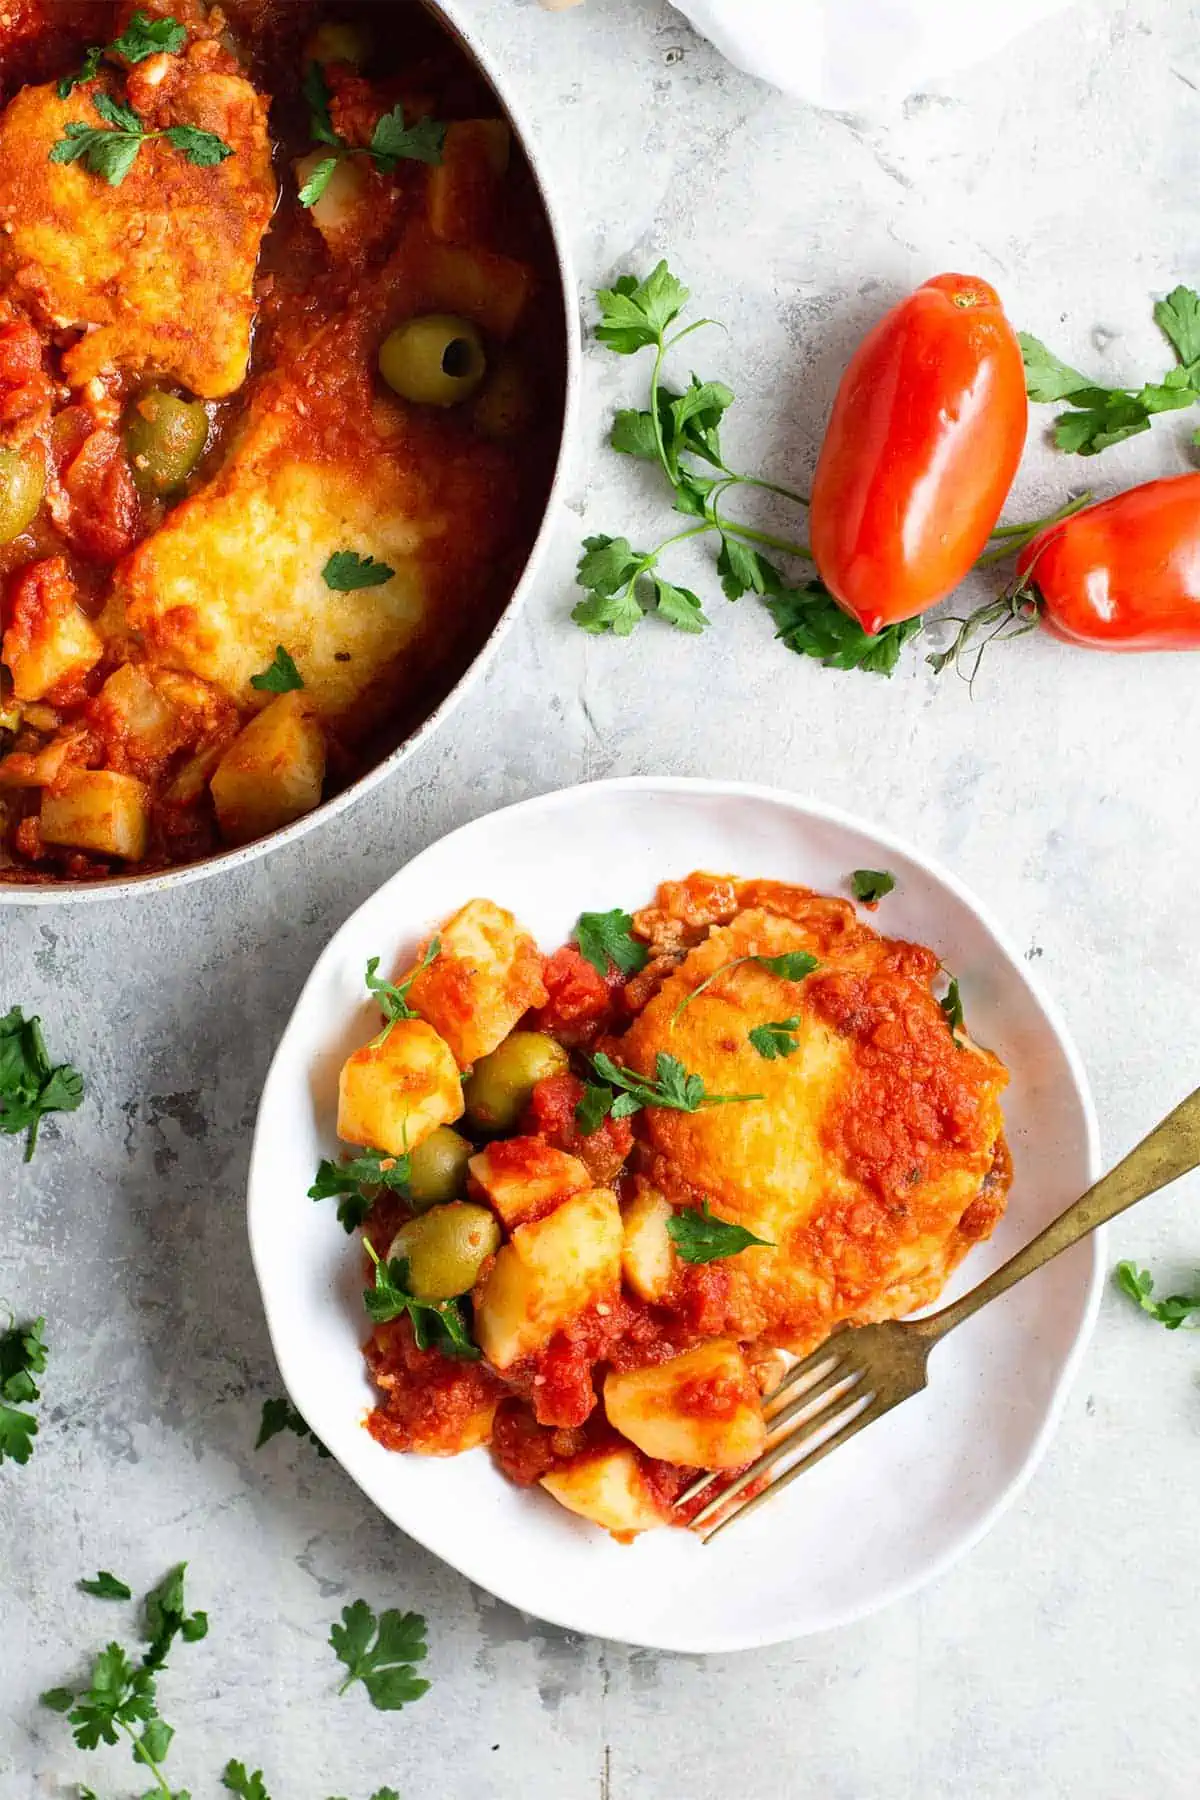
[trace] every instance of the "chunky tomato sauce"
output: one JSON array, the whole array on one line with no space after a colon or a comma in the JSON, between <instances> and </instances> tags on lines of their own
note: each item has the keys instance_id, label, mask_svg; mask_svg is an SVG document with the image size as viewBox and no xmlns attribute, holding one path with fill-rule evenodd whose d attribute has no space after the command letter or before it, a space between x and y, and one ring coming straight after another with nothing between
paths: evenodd
<instances>
[{"instance_id":1,"label":"chunky tomato sauce","mask_svg":"<svg viewBox=\"0 0 1200 1800\"><path fill-rule=\"evenodd\" d=\"M471 662L504 608L543 511L561 424L563 325L555 262L537 189L486 82L416 0L330 5L323 0L152 1L143 9L187 27L185 48L128 65L117 55L61 102L53 84L80 69L87 47L113 43L135 9L123 0L8 0L0 20L0 599L0 886L134 875L197 860L275 829L354 780L428 716ZM460 405L399 399L378 373L380 345L410 315L460 314L477 328L488 368L481 387ZM217 126L234 154L200 168L162 142L148 143L116 187L78 163L49 169L47 148L74 119L99 125L94 92L133 108L149 130L185 121ZM316 503L322 528L349 508L360 509L339 547L383 560L400 544L399 586L378 589L379 631L373 635L372 590L334 591L303 565L303 510ZM224 791L216 771L273 692L253 686L281 640L301 673L305 731L281 737L291 781L272 778L273 745L237 752ZM153 486L139 442L138 408L159 392L198 408L202 447L169 492ZM324 201L306 209L297 196L315 140L303 79L319 55L331 129L347 147ZM441 166L405 156L386 169L367 154L380 119L400 105L405 121L445 125ZM44 266L20 228L44 222L48 235L77 244L77 267ZM165 233L158 264L136 251ZM318 38L329 20L358 38ZM236 349L250 319L249 361Z\"/></svg>"},{"instance_id":2,"label":"chunky tomato sauce","mask_svg":"<svg viewBox=\"0 0 1200 1800\"><path fill-rule=\"evenodd\" d=\"M523 1486L628 1458L631 1448L605 1411L607 1380L665 1368L703 1345L737 1346L734 1356L681 1364L664 1405L677 1426L696 1421L707 1439L738 1422L781 1373L780 1349L806 1352L839 1324L895 1315L934 1297L957 1260L1000 1218L1012 1174L996 1102L1004 1068L951 1029L933 988L941 967L933 951L871 931L847 903L782 884L701 874L664 886L632 924L646 964L630 976L597 972L572 944L543 959L545 1003L521 1020L518 1031L544 1033L570 1052L570 1067L535 1081L512 1136L487 1139L465 1187L466 1200L496 1206L511 1247L527 1243L591 1182L621 1203L624 1240L620 1270L500 1368L415 1349L408 1325L378 1330L365 1353L382 1395L369 1429L390 1447L443 1455L487 1440L502 1471ZM597 1048L649 1079L655 1042L702 1067L711 1094L727 1059L739 1069L738 1089L761 1088L736 1114L733 1102L687 1112L650 1104L628 1117L588 1120ZM689 1260L663 1224L707 1206L723 1221L744 1220L764 1242L747 1256L724 1245L711 1260ZM638 1493L650 1516L685 1524L693 1508L674 1508L699 1465L648 1453L633 1435ZM761 1009L789 1012L798 1038L790 1053L768 1059L745 1044ZM390 1194L378 1202L366 1229L381 1255L408 1211L405 1200ZM802 947L813 965L794 978L761 964ZM782 1195L769 1195L785 1158L799 1158ZM472 1293L484 1307L495 1258L487 1260ZM720 1156L733 1144L733 1171L721 1172ZM541 1279L552 1288L563 1272L547 1265ZM664 1035L642 1037L655 1017ZM573 1240L569 1257L589 1252Z\"/></svg>"}]
</instances>

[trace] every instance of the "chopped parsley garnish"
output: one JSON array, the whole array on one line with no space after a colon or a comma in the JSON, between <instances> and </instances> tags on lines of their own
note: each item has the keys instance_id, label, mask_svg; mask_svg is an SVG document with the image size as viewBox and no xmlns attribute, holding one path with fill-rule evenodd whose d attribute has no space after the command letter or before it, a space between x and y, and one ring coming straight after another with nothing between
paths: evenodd
<instances>
[{"instance_id":1,"label":"chopped parsley garnish","mask_svg":"<svg viewBox=\"0 0 1200 1800\"><path fill-rule=\"evenodd\" d=\"M409 1156L392 1157L373 1149L366 1149L349 1162L321 1161L308 1196L313 1201L338 1198L337 1217L347 1233L351 1233L363 1223L381 1189L387 1189L403 1194L407 1193L411 1172L411 1162Z\"/></svg>"},{"instance_id":2,"label":"chopped parsley garnish","mask_svg":"<svg viewBox=\"0 0 1200 1800\"><path fill-rule=\"evenodd\" d=\"M648 550L636 549L627 537L595 534L584 540L575 578L585 594L570 616L584 631L627 638L649 613L691 635L710 626L699 595L667 578L660 565L665 552L690 539L715 535L719 548L715 567L723 593L732 602L750 593L763 602L775 622L777 638L790 649L833 667L891 674L903 644L921 628L919 619L892 626L871 637L839 607L819 581L792 586L763 549L810 561L807 545L770 535L728 516L724 500L738 488L763 490L803 506L805 497L780 484L734 471L726 461L721 442L721 425L736 396L725 383L693 375L681 392L661 380L665 358L685 337L713 321L703 319L670 332L690 296L663 260L642 281L627 273L596 295L601 317L594 336L617 354L632 355L647 349L654 351L646 409L620 409L613 419L609 443L620 453L656 464L672 490L674 510L696 521Z\"/></svg>"},{"instance_id":3,"label":"chopped parsley garnish","mask_svg":"<svg viewBox=\"0 0 1200 1800\"><path fill-rule=\"evenodd\" d=\"M418 974L424 971L440 955L440 938L436 935L430 942L417 968L399 985L380 979L377 974L381 959L377 956L370 958L366 966L365 979L367 988L378 1000L386 1022L383 1030L372 1043L379 1044L385 1040L392 1027L400 1020L412 1019L419 1016L408 1003L407 996Z\"/></svg>"},{"instance_id":4,"label":"chopped parsley garnish","mask_svg":"<svg viewBox=\"0 0 1200 1800\"><path fill-rule=\"evenodd\" d=\"M716 1095L707 1093L702 1076L688 1072L677 1058L662 1052L657 1053L655 1075L652 1080L617 1064L602 1051L592 1057L592 1065L604 1085L589 1082L575 1112L575 1119L583 1135L591 1135L608 1116L618 1119L628 1117L647 1107L692 1113L709 1106L748 1102L764 1098L761 1094Z\"/></svg>"},{"instance_id":5,"label":"chopped parsley garnish","mask_svg":"<svg viewBox=\"0 0 1200 1800\"><path fill-rule=\"evenodd\" d=\"M155 1777L154 1795L170 1800L188 1800L185 1794L170 1789L162 1768L175 1733L157 1711L156 1678L177 1638L193 1643L207 1635L208 1621L205 1612L187 1613L184 1602L184 1563L171 1571L145 1599L145 1632L150 1642L139 1661L119 1644L112 1641L94 1657L88 1686L52 1688L41 1695L42 1705L68 1716L76 1744L84 1751L118 1743L122 1735L129 1741L134 1762ZM107 1591L101 1598L119 1597ZM108 1577L115 1587L125 1586Z\"/></svg>"},{"instance_id":6,"label":"chopped parsley garnish","mask_svg":"<svg viewBox=\"0 0 1200 1800\"><path fill-rule=\"evenodd\" d=\"M1058 358L1036 337L1019 332L1029 399L1048 404L1066 400L1071 409L1057 416L1054 439L1060 450L1083 455L1095 455L1110 446L1149 429L1152 415L1191 407L1200 397L1200 294L1181 284L1154 306L1154 318L1175 353L1176 364L1158 380L1135 388L1113 388L1095 382Z\"/></svg>"},{"instance_id":7,"label":"chopped parsley garnish","mask_svg":"<svg viewBox=\"0 0 1200 1800\"><path fill-rule=\"evenodd\" d=\"M751 1246L774 1247L771 1241L760 1238L743 1227L718 1218L713 1214L706 1198L698 1211L690 1209L676 1212L667 1223L666 1229L680 1259L693 1264L703 1264L733 1256Z\"/></svg>"},{"instance_id":8,"label":"chopped parsley garnish","mask_svg":"<svg viewBox=\"0 0 1200 1800\"><path fill-rule=\"evenodd\" d=\"M109 1600L122 1601L132 1599L132 1589L109 1571L102 1570L93 1578L80 1580L77 1585L81 1591L93 1597Z\"/></svg>"},{"instance_id":9,"label":"chopped parsley garnish","mask_svg":"<svg viewBox=\"0 0 1200 1800\"><path fill-rule=\"evenodd\" d=\"M92 46L86 52L82 66L77 73L63 77L56 86L59 99L67 99L78 84L94 80L98 74L101 59L105 57L119 57L129 64L136 64L157 53L177 54L187 42L187 30L172 17L151 18L139 9L133 13L124 32L106 46Z\"/></svg>"},{"instance_id":10,"label":"chopped parsley garnish","mask_svg":"<svg viewBox=\"0 0 1200 1800\"><path fill-rule=\"evenodd\" d=\"M332 1625L328 1642L348 1672L337 1692L343 1695L353 1683L361 1680L373 1705L380 1711L393 1711L417 1700L429 1689L430 1683L416 1674L415 1665L423 1661L427 1655L426 1622L421 1614L389 1609L377 1617L365 1601L361 1599L342 1609L341 1624Z\"/></svg>"},{"instance_id":11,"label":"chopped parsley garnish","mask_svg":"<svg viewBox=\"0 0 1200 1800\"><path fill-rule=\"evenodd\" d=\"M260 1427L254 1448L259 1450L274 1437L285 1432L290 1432L309 1441L321 1458L329 1458L331 1453L326 1446L311 1429L301 1413L284 1397L267 1399L263 1404Z\"/></svg>"},{"instance_id":12,"label":"chopped parsley garnish","mask_svg":"<svg viewBox=\"0 0 1200 1800\"><path fill-rule=\"evenodd\" d=\"M310 208L322 197L340 159L351 156L368 156L381 173L390 173L401 160L414 160L428 164L441 163L447 125L428 116L406 125L403 107L399 104L379 119L374 128L369 146L351 146L333 127L330 112L330 94L322 67L311 61L303 78L303 92L310 108L310 134L315 143L329 146L334 153L314 165L298 194L300 204Z\"/></svg>"},{"instance_id":13,"label":"chopped parsley garnish","mask_svg":"<svg viewBox=\"0 0 1200 1800\"><path fill-rule=\"evenodd\" d=\"M964 1028L964 1017L958 980L950 976L946 993L939 1001L939 1005L946 1019L951 1032L956 1037Z\"/></svg>"},{"instance_id":14,"label":"chopped parsley garnish","mask_svg":"<svg viewBox=\"0 0 1200 1800\"><path fill-rule=\"evenodd\" d=\"M732 959L720 965L684 997L672 1015L672 1025L693 1001L722 975L751 961L764 967L781 978L792 981L800 981L819 967L819 959L806 952L789 952L774 956L749 954Z\"/></svg>"},{"instance_id":15,"label":"chopped parsley garnish","mask_svg":"<svg viewBox=\"0 0 1200 1800\"><path fill-rule=\"evenodd\" d=\"M865 904L873 904L895 889L895 879L889 872L866 869L854 870L851 876L851 889L855 899Z\"/></svg>"},{"instance_id":16,"label":"chopped parsley garnish","mask_svg":"<svg viewBox=\"0 0 1200 1800\"><path fill-rule=\"evenodd\" d=\"M758 1054L766 1060L788 1057L799 1048L798 1039L793 1035L800 1025L800 1017L794 1016L785 1020L761 1025L753 1028L748 1033L749 1041Z\"/></svg>"},{"instance_id":17,"label":"chopped parsley garnish","mask_svg":"<svg viewBox=\"0 0 1200 1800\"><path fill-rule=\"evenodd\" d=\"M365 1239L366 1250L375 1267L375 1285L364 1291L364 1306L375 1324L383 1324L405 1315L411 1319L415 1343L419 1349L435 1348L448 1356L466 1360L478 1360L481 1353L471 1337L463 1305L457 1298L433 1302L420 1299L410 1291L408 1259L396 1258L386 1261L379 1257L369 1239Z\"/></svg>"},{"instance_id":18,"label":"chopped parsley garnish","mask_svg":"<svg viewBox=\"0 0 1200 1800\"><path fill-rule=\"evenodd\" d=\"M250 678L250 685L257 690L278 694L302 690L305 684L292 657L283 645L278 645L272 662L265 670Z\"/></svg>"},{"instance_id":19,"label":"chopped parsley garnish","mask_svg":"<svg viewBox=\"0 0 1200 1800\"><path fill-rule=\"evenodd\" d=\"M68 1064L51 1065L38 1016L26 1019L20 1007L14 1007L0 1019L0 1133L13 1134L28 1132L24 1161L30 1161L35 1151L41 1118L47 1113L75 1111L83 1099L83 1077Z\"/></svg>"},{"instance_id":20,"label":"chopped parsley garnish","mask_svg":"<svg viewBox=\"0 0 1200 1800\"><path fill-rule=\"evenodd\" d=\"M391 579L396 571L387 564L351 550L338 550L330 556L322 571L323 580L329 589L339 592L348 592L380 585Z\"/></svg>"},{"instance_id":21,"label":"chopped parsley garnish","mask_svg":"<svg viewBox=\"0 0 1200 1800\"><path fill-rule=\"evenodd\" d=\"M264 1783L261 1769L249 1773L243 1763L232 1758L226 1765L222 1775L222 1785L240 1800L271 1800Z\"/></svg>"},{"instance_id":22,"label":"chopped parsley garnish","mask_svg":"<svg viewBox=\"0 0 1200 1800\"><path fill-rule=\"evenodd\" d=\"M48 1351L42 1335L46 1321L40 1316L30 1324L21 1326L12 1321L0 1337L0 1464L8 1459L22 1465L29 1461L39 1422L32 1413L22 1410L40 1398L40 1389L32 1377L44 1373Z\"/></svg>"},{"instance_id":23,"label":"chopped parsley garnish","mask_svg":"<svg viewBox=\"0 0 1200 1800\"><path fill-rule=\"evenodd\" d=\"M1126 1260L1118 1264L1115 1271L1115 1280L1118 1287L1146 1313L1169 1330L1177 1330L1195 1313L1200 1312L1200 1294L1186 1295L1173 1295L1158 1299L1153 1298L1154 1281L1149 1271L1139 1270L1133 1262Z\"/></svg>"},{"instance_id":24,"label":"chopped parsley garnish","mask_svg":"<svg viewBox=\"0 0 1200 1800\"><path fill-rule=\"evenodd\" d=\"M136 112L101 91L92 96L94 107L106 124L97 128L79 120L66 123L64 137L56 142L49 153L49 160L62 165L80 161L87 169L114 187L122 184L144 143L164 138L195 166L208 167L217 165L235 152L215 134L191 125L178 125L148 132Z\"/></svg>"},{"instance_id":25,"label":"chopped parsley garnish","mask_svg":"<svg viewBox=\"0 0 1200 1800\"><path fill-rule=\"evenodd\" d=\"M605 913L584 913L580 915L575 934L580 953L603 977L613 965L627 976L639 972L648 960L648 947L632 934L633 920L630 914L618 908Z\"/></svg>"}]
</instances>

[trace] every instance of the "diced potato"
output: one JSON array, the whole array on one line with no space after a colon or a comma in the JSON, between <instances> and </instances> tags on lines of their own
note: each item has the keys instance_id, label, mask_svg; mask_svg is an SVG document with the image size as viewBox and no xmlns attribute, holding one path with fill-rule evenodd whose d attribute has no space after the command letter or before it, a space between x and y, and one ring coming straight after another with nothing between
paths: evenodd
<instances>
[{"instance_id":1,"label":"diced potato","mask_svg":"<svg viewBox=\"0 0 1200 1800\"><path fill-rule=\"evenodd\" d=\"M753 1461L764 1448L765 1427L759 1393L740 1348L728 1340L710 1340L664 1363L626 1372L611 1372L605 1379L603 1398L609 1422L649 1457L680 1465L717 1470L737 1469Z\"/></svg>"},{"instance_id":2,"label":"diced potato","mask_svg":"<svg viewBox=\"0 0 1200 1800\"><path fill-rule=\"evenodd\" d=\"M454 244L432 240L424 247L420 262L420 286L425 306L430 310L442 310L463 316L501 340L507 340L515 331L533 289L533 270L526 264L474 246Z\"/></svg>"},{"instance_id":3,"label":"diced potato","mask_svg":"<svg viewBox=\"0 0 1200 1800\"><path fill-rule=\"evenodd\" d=\"M0 646L0 657L11 673L13 695L18 702L40 701L64 678L86 674L98 661L104 647L100 636L76 604L74 587L62 558L51 558L29 566L14 580L9 623Z\"/></svg>"},{"instance_id":4,"label":"diced potato","mask_svg":"<svg viewBox=\"0 0 1200 1800\"><path fill-rule=\"evenodd\" d=\"M668 1293L674 1278L677 1262L675 1250L667 1231L667 1225L675 1210L659 1191L643 1181L639 1181L638 1192L623 1209L623 1233L622 1270L625 1281L635 1294L649 1302L662 1301Z\"/></svg>"},{"instance_id":5,"label":"diced potato","mask_svg":"<svg viewBox=\"0 0 1200 1800\"><path fill-rule=\"evenodd\" d=\"M528 1009L546 1004L547 995L542 979L542 959L532 938L518 926L513 914L485 899L473 899L453 915L436 934L441 944L438 956L423 969L410 969L402 979L413 976L408 1003L435 1026L453 1050L460 1067L466 1067L496 1048Z\"/></svg>"},{"instance_id":6,"label":"diced potato","mask_svg":"<svg viewBox=\"0 0 1200 1800\"><path fill-rule=\"evenodd\" d=\"M130 775L102 770L77 770L63 777L59 785L43 794L40 818L41 837L48 843L82 849L131 861L143 859L147 846L149 820L149 793L144 783Z\"/></svg>"},{"instance_id":7,"label":"diced potato","mask_svg":"<svg viewBox=\"0 0 1200 1800\"><path fill-rule=\"evenodd\" d=\"M449 1048L432 1026L419 1019L402 1019L395 1022L381 1041L373 1041L353 1053L342 1067L339 1082L338 1136L348 1143L371 1147L398 1157L422 1143L439 1125L451 1123L463 1114L463 1099L458 1071Z\"/></svg>"},{"instance_id":8,"label":"diced potato","mask_svg":"<svg viewBox=\"0 0 1200 1800\"><path fill-rule=\"evenodd\" d=\"M313 222L331 248L356 240L363 230L363 211L367 186L367 176L363 164L349 158L340 158L321 195L307 210ZM332 152L323 145L298 159L294 166L297 189L303 188L319 164L328 159Z\"/></svg>"},{"instance_id":9,"label":"diced potato","mask_svg":"<svg viewBox=\"0 0 1200 1800\"><path fill-rule=\"evenodd\" d=\"M622 1539L666 1523L665 1513L651 1490L632 1450L620 1449L582 1456L544 1476L541 1484L562 1506L610 1531L615 1536Z\"/></svg>"},{"instance_id":10,"label":"diced potato","mask_svg":"<svg viewBox=\"0 0 1200 1800\"><path fill-rule=\"evenodd\" d=\"M430 170L428 189L428 213L430 229L435 237L452 243L471 244L485 238L493 219L496 191L508 168L512 137L507 122L499 118L455 121L447 125L441 162Z\"/></svg>"},{"instance_id":11,"label":"diced potato","mask_svg":"<svg viewBox=\"0 0 1200 1800\"><path fill-rule=\"evenodd\" d=\"M469 1171L508 1230L541 1217L571 1195L593 1185L589 1170L582 1161L532 1136L497 1141L469 1160Z\"/></svg>"},{"instance_id":12,"label":"diced potato","mask_svg":"<svg viewBox=\"0 0 1200 1800\"><path fill-rule=\"evenodd\" d=\"M92 709L96 723L106 737L121 741L124 747L142 758L157 759L169 755L179 742L179 719L173 707L160 694L143 669L128 662L119 668L106 680Z\"/></svg>"},{"instance_id":13,"label":"diced potato","mask_svg":"<svg viewBox=\"0 0 1200 1800\"><path fill-rule=\"evenodd\" d=\"M415 1454L435 1456L454 1456L484 1444L490 1441L499 1395L492 1395L482 1399L461 1417L452 1409L448 1415L423 1409L409 1428L409 1436L405 1448Z\"/></svg>"},{"instance_id":14,"label":"diced potato","mask_svg":"<svg viewBox=\"0 0 1200 1800\"><path fill-rule=\"evenodd\" d=\"M577 1193L540 1221L519 1226L475 1291L475 1321L477 1340L493 1366L501 1370L545 1345L557 1330L591 1303L617 1300L620 1274L621 1230L620 1214L614 1194L606 1188Z\"/></svg>"},{"instance_id":15,"label":"diced potato","mask_svg":"<svg viewBox=\"0 0 1200 1800\"><path fill-rule=\"evenodd\" d=\"M230 844L245 844L289 824L320 804L327 749L322 728L300 689L278 696L242 730L221 759L210 784L222 837Z\"/></svg>"}]
</instances>

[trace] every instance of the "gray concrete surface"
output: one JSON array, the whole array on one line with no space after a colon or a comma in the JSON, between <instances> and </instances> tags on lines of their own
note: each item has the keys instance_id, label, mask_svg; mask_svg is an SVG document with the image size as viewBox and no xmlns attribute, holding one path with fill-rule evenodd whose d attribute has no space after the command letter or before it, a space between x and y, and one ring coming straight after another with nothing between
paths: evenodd
<instances>
[{"instance_id":1,"label":"gray concrete surface","mask_svg":"<svg viewBox=\"0 0 1200 1800\"><path fill-rule=\"evenodd\" d=\"M84 1778L106 1797L143 1788L121 1752L84 1757L35 1698L126 1617L73 1594L75 1578L104 1565L143 1588L183 1556L213 1629L162 1682L175 1781L210 1800L227 1756L262 1765L275 1800L364 1800L381 1783L436 1800L1017 1800L1191 1794L1199 1624L1194 1506L1200 1449L1196 1342L1160 1331L1112 1294L1055 1444L1023 1498L972 1556L920 1596L839 1635L734 1658L667 1657L569 1637L500 1606L395 1534L339 1471L290 1438L253 1452L260 1402L278 1388L246 1250L241 1203L256 1096L276 1037L310 963L334 926L397 865L453 825L514 798L609 773L665 771L765 779L845 805L909 834L986 895L1059 997L1086 1057L1113 1157L1200 1077L1196 663L1186 658L1100 659L1033 636L995 656L974 693L910 655L892 683L824 672L783 652L755 604L725 605L700 552L679 560L680 577L710 597L715 628L695 641L647 625L630 644L589 641L566 622L577 539L588 528L650 540L664 516L638 471L601 448L604 416L638 385L638 370L593 348L575 466L549 566L499 664L405 774L335 826L252 870L144 904L0 914L0 999L42 1012L53 1044L87 1071L88 1099L27 1168L0 1146L0 1295L50 1322L43 1432L29 1467L0 1469L0 1796L60 1796ZM666 252L728 332L695 343L696 367L728 378L741 397L728 434L739 459L805 480L840 365L865 322L927 272L957 265L997 281L1016 320L1090 368L1148 376L1161 366L1149 299L1200 270L1200 49L1190 0L1078 6L998 60L871 126L813 113L728 68L658 0L595 0L561 17L512 0L472 0L540 131L587 286ZM358 1594L429 1615L431 1694L392 1719L334 1694L328 1623ZM1185 465L1191 419L1174 418L1085 468L1036 449L1021 476L1013 514L1041 511L1085 476L1102 488ZM1200 1263L1199 1182L1154 1200L1115 1233L1114 1253L1147 1257L1169 1283Z\"/></svg>"}]
</instances>

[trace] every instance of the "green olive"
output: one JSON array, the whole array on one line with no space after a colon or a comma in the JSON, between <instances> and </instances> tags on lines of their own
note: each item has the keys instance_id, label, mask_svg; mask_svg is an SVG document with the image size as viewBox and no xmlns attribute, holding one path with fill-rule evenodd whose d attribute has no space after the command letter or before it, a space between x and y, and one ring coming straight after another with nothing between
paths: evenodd
<instances>
[{"instance_id":1,"label":"green olive","mask_svg":"<svg viewBox=\"0 0 1200 1800\"><path fill-rule=\"evenodd\" d=\"M473 1125L487 1133L513 1129L538 1082L568 1069L568 1052L555 1040L544 1033L516 1031L512 1033L492 1052L478 1061L463 1087L467 1115Z\"/></svg>"},{"instance_id":2,"label":"green olive","mask_svg":"<svg viewBox=\"0 0 1200 1800\"><path fill-rule=\"evenodd\" d=\"M481 434L491 439L505 439L518 435L528 429L533 417L533 401L526 373L512 358L505 358L494 366L472 409L472 423Z\"/></svg>"},{"instance_id":3,"label":"green olive","mask_svg":"<svg viewBox=\"0 0 1200 1800\"><path fill-rule=\"evenodd\" d=\"M308 42L306 56L308 61L320 63L341 62L360 68L366 61L370 50L369 35L364 27L346 21L327 21L318 26Z\"/></svg>"},{"instance_id":4,"label":"green olive","mask_svg":"<svg viewBox=\"0 0 1200 1800\"><path fill-rule=\"evenodd\" d=\"M379 351L379 368L384 381L402 398L421 404L449 407L469 398L477 390L486 372L487 362L479 332L469 321L446 314L432 314L412 318L387 335Z\"/></svg>"},{"instance_id":5,"label":"green olive","mask_svg":"<svg viewBox=\"0 0 1200 1800\"><path fill-rule=\"evenodd\" d=\"M498 1249L501 1235L498 1221L486 1206L458 1201L436 1206L404 1225L391 1242L388 1259L406 1258L411 1290L416 1297L430 1301L449 1299L467 1292L474 1284L484 1261Z\"/></svg>"},{"instance_id":6,"label":"green olive","mask_svg":"<svg viewBox=\"0 0 1200 1800\"><path fill-rule=\"evenodd\" d=\"M410 1154L409 1198L420 1208L451 1201L461 1196L465 1189L468 1160L473 1153L473 1148L469 1141L447 1126L440 1126Z\"/></svg>"},{"instance_id":7,"label":"green olive","mask_svg":"<svg viewBox=\"0 0 1200 1800\"><path fill-rule=\"evenodd\" d=\"M33 520L40 506L45 486L45 470L39 457L0 447L0 544L7 544L21 534Z\"/></svg>"},{"instance_id":8,"label":"green olive","mask_svg":"<svg viewBox=\"0 0 1200 1800\"><path fill-rule=\"evenodd\" d=\"M164 390L151 389L134 401L126 425L126 441L135 481L145 493L161 497L181 488L205 449L209 428L209 419L202 402L187 402Z\"/></svg>"}]
</instances>

